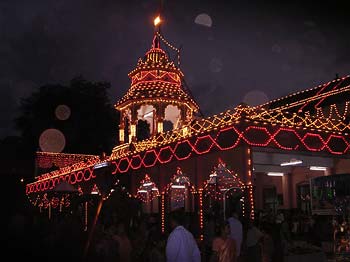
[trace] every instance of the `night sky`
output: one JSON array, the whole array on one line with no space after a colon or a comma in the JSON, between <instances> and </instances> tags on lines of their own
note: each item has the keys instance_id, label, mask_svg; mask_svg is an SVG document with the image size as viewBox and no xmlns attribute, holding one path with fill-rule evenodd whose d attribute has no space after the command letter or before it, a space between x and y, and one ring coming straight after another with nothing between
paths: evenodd
<instances>
[{"instance_id":1,"label":"night sky","mask_svg":"<svg viewBox=\"0 0 350 262\"><path fill-rule=\"evenodd\" d=\"M234 107L242 102L254 105L297 91L313 87L334 79L336 74L342 76L350 74L350 29L349 24L350 5L343 1L212 1L164 0L162 4L162 15L165 20L161 27L162 33L169 42L181 48L181 68L185 75L185 80L205 117ZM76 76L81 75L90 81L109 81L112 85L110 96L113 104L128 90L130 82L127 75L136 65L138 59L150 48L154 28L152 22L160 6L160 1L79 0L0 0L0 138L15 134L12 121L16 114L20 99L29 95L38 86L49 83L65 83ZM208 15L212 20L197 18L202 14Z\"/></svg>"}]
</instances>

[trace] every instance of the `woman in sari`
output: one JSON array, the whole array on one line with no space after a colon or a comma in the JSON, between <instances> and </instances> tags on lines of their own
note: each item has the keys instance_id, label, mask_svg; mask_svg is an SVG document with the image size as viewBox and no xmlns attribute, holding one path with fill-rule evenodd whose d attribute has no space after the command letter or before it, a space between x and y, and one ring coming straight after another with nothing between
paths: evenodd
<instances>
[{"instance_id":1,"label":"woman in sari","mask_svg":"<svg viewBox=\"0 0 350 262\"><path fill-rule=\"evenodd\" d=\"M212 245L212 249L213 253L210 262L236 262L236 248L235 241L231 238L229 237L230 233L230 228L228 223L226 222L222 222L219 226L219 230L218 234L214 239Z\"/></svg>"}]
</instances>

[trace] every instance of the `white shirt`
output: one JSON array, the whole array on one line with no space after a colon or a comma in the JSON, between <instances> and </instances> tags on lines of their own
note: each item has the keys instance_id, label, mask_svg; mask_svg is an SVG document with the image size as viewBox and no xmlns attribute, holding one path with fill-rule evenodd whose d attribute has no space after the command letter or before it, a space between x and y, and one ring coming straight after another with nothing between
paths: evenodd
<instances>
[{"instance_id":1,"label":"white shirt","mask_svg":"<svg viewBox=\"0 0 350 262\"><path fill-rule=\"evenodd\" d=\"M237 257L240 255L242 239L243 239L243 229L242 224L237 218L231 217L227 219L229 220L228 221L230 226L230 237L235 240L236 243Z\"/></svg>"},{"instance_id":2,"label":"white shirt","mask_svg":"<svg viewBox=\"0 0 350 262\"><path fill-rule=\"evenodd\" d=\"M167 239L166 250L166 256L167 262L201 262L201 257L200 252L197 244L191 232L190 232L182 226L177 226L171 233Z\"/></svg>"}]
</instances>

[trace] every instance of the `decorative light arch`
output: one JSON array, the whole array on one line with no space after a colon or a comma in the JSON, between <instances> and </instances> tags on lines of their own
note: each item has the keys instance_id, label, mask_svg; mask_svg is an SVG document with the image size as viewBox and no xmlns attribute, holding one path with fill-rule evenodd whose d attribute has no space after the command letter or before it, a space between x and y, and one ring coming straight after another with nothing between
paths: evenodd
<instances>
[{"instance_id":1,"label":"decorative light arch","mask_svg":"<svg viewBox=\"0 0 350 262\"><path fill-rule=\"evenodd\" d=\"M158 188L154 182L153 182L148 174L146 174L144 178L141 182L136 194L136 198L140 200L142 203L144 212L149 213L154 213L158 212L158 202L159 192Z\"/></svg>"},{"instance_id":2,"label":"decorative light arch","mask_svg":"<svg viewBox=\"0 0 350 262\"><path fill-rule=\"evenodd\" d=\"M193 195L196 191L188 176L184 174L181 168L177 166L176 173L172 177L170 182L167 186L165 192L168 195L170 203L170 210L179 208L183 208L187 211L192 211L193 207Z\"/></svg>"},{"instance_id":3,"label":"decorative light arch","mask_svg":"<svg viewBox=\"0 0 350 262\"><path fill-rule=\"evenodd\" d=\"M210 176L209 174L209 179L205 182L204 189L204 196L208 196L217 201L222 201L224 196L228 198L231 195L236 192L242 193L245 187L245 185L240 179L237 174L230 170L226 167L226 163L220 158L219 158L217 166L212 169Z\"/></svg>"}]
</instances>

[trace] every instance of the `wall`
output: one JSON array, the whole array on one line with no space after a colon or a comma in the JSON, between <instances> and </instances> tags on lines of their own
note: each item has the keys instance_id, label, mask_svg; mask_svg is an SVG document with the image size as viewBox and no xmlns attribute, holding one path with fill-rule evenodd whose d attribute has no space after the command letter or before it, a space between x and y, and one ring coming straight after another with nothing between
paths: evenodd
<instances>
[{"instance_id":1,"label":"wall","mask_svg":"<svg viewBox=\"0 0 350 262\"><path fill-rule=\"evenodd\" d=\"M336 174L343 174L350 173L350 159L334 159L334 166L333 173Z\"/></svg>"}]
</instances>

